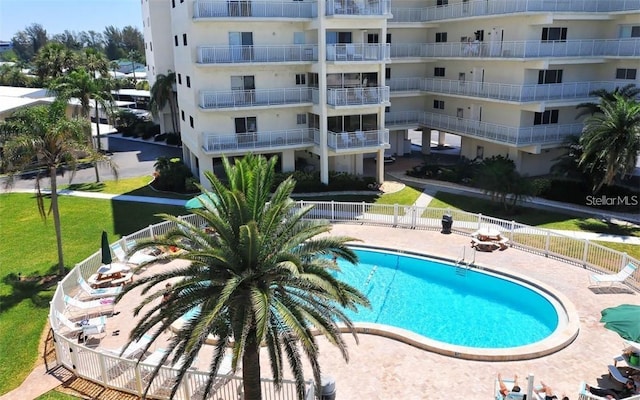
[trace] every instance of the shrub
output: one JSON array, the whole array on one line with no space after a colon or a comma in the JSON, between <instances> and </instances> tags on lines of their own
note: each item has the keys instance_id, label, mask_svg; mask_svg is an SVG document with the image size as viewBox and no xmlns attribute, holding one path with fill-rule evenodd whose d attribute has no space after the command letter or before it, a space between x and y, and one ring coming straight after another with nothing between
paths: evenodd
<instances>
[{"instance_id":1,"label":"shrub","mask_svg":"<svg viewBox=\"0 0 640 400\"><path fill-rule=\"evenodd\" d=\"M296 180L295 193L325 192L330 191L359 190L369 190L369 185L375 183L375 178L371 177L362 177L340 172L329 171L329 185L321 184L319 172L314 172L296 171L294 172L276 174L274 181L274 188L289 176Z\"/></svg>"},{"instance_id":2,"label":"shrub","mask_svg":"<svg viewBox=\"0 0 640 400\"><path fill-rule=\"evenodd\" d=\"M166 143L170 145L172 145L181 146L182 144L181 140L180 135L179 133L166 133Z\"/></svg>"},{"instance_id":3,"label":"shrub","mask_svg":"<svg viewBox=\"0 0 640 400\"><path fill-rule=\"evenodd\" d=\"M154 176L155 176L154 185L155 189L183 193L187 193L187 180L194 178L188 167L184 164L180 158L175 158L159 157L154 165L155 169ZM191 185L193 182L189 182Z\"/></svg>"}]
</instances>

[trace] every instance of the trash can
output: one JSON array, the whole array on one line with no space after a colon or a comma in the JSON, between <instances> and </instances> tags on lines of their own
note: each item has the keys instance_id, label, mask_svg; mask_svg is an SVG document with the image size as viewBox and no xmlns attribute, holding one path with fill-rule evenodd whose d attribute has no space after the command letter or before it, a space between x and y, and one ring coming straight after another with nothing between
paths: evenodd
<instances>
[{"instance_id":1,"label":"trash can","mask_svg":"<svg viewBox=\"0 0 640 400\"><path fill-rule=\"evenodd\" d=\"M453 222L453 219L451 215L446 215L446 214L442 216L442 222L441 220L442 225L442 229L441 233L446 234L450 234Z\"/></svg>"},{"instance_id":2,"label":"trash can","mask_svg":"<svg viewBox=\"0 0 640 400\"><path fill-rule=\"evenodd\" d=\"M321 400L335 400L336 396L335 380L332 376L326 375L321 375Z\"/></svg>"}]
</instances>

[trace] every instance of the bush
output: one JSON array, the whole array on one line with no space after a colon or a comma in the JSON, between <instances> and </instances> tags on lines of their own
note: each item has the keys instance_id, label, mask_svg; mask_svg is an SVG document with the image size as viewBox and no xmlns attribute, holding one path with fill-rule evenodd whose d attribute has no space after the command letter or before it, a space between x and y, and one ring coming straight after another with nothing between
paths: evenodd
<instances>
[{"instance_id":1,"label":"bush","mask_svg":"<svg viewBox=\"0 0 640 400\"><path fill-rule=\"evenodd\" d=\"M296 182L294 193L307 193L352 190L369 190L369 185L375 183L375 178L371 177L362 177L340 172L329 171L329 184L326 185L320 182L320 172L315 172L294 171L296 172L282 173L276 174L274 181L274 188L291 175Z\"/></svg>"},{"instance_id":2,"label":"bush","mask_svg":"<svg viewBox=\"0 0 640 400\"><path fill-rule=\"evenodd\" d=\"M179 133L166 133L166 142L168 145L172 145L181 146L182 144L181 140L180 135Z\"/></svg>"},{"instance_id":3,"label":"bush","mask_svg":"<svg viewBox=\"0 0 640 400\"><path fill-rule=\"evenodd\" d=\"M154 165L156 169L154 173L154 187L159 190L183 193L192 192L187 190L187 186L193 184L193 182L189 180L194 178L188 167L184 164L180 158L175 158L159 157Z\"/></svg>"},{"instance_id":4,"label":"bush","mask_svg":"<svg viewBox=\"0 0 640 400\"><path fill-rule=\"evenodd\" d=\"M165 135L167 134L159 134L154 136L153 140L157 142L165 141L167 136Z\"/></svg>"},{"instance_id":5,"label":"bush","mask_svg":"<svg viewBox=\"0 0 640 400\"><path fill-rule=\"evenodd\" d=\"M594 194L589 183L585 182L560 179L552 179L546 189L540 193L541 197L548 199L580 205L588 205L587 201L588 197L594 197L598 198L603 197L611 199L622 199L626 198L629 204L607 205L602 205L601 207L593 206L597 208L607 209L611 211L636 212L638 208L637 204L633 204L633 199L640 199L640 191L634 191L628 188L617 186L603 186L598 193Z\"/></svg>"}]
</instances>

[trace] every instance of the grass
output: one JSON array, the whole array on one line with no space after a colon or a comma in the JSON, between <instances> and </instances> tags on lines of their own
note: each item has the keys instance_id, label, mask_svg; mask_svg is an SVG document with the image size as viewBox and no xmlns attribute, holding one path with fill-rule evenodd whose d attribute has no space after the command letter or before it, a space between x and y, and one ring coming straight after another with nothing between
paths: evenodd
<instances>
[{"instance_id":1,"label":"grass","mask_svg":"<svg viewBox=\"0 0 640 400\"><path fill-rule=\"evenodd\" d=\"M0 195L0 230L4 236L0 256L0 338L0 394L5 393L19 385L31 370L38 356L38 341L45 325L49 303L56 286L48 287L35 278L58 273L55 233L51 219L44 223L38 214L34 195L11 193ZM60 205L65 265L69 268L99 249L101 230L108 231L110 242L160 220L154 214L164 212L180 215L186 213L183 207L61 196ZM34 277L33 281L17 281L18 273L23 277Z\"/></svg>"},{"instance_id":2,"label":"grass","mask_svg":"<svg viewBox=\"0 0 640 400\"><path fill-rule=\"evenodd\" d=\"M63 186L64 189L68 189L80 191L96 192L114 194L124 194L136 196L155 197L162 197L176 199L189 199L193 197L193 194L184 194L165 192L157 192L148 185L152 179L151 175L138 177L121 179L117 181L106 181L97 183L93 182L89 183L80 183Z\"/></svg>"},{"instance_id":3,"label":"grass","mask_svg":"<svg viewBox=\"0 0 640 400\"><path fill-rule=\"evenodd\" d=\"M76 400L79 398L74 396L54 390L52 390L36 398L35 400Z\"/></svg>"}]
</instances>

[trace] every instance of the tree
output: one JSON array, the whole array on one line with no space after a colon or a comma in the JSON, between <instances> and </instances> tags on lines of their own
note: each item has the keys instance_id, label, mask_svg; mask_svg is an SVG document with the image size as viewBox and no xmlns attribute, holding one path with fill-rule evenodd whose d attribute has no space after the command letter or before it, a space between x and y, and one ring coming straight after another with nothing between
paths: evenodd
<instances>
[{"instance_id":1,"label":"tree","mask_svg":"<svg viewBox=\"0 0 640 400\"><path fill-rule=\"evenodd\" d=\"M41 48L48 42L48 38L46 30L39 24L34 23L26 28L22 31L18 31L12 38L11 42L14 50L20 59L25 62L29 62L33 59L34 55L38 53Z\"/></svg>"},{"instance_id":2,"label":"tree","mask_svg":"<svg viewBox=\"0 0 640 400\"><path fill-rule=\"evenodd\" d=\"M499 202L505 211L512 210L519 201L534 194L534 189L528 180L523 179L516 170L514 162L506 157L499 155L484 159L477 171L474 181L477 186L490 196L492 201Z\"/></svg>"},{"instance_id":3,"label":"tree","mask_svg":"<svg viewBox=\"0 0 640 400\"><path fill-rule=\"evenodd\" d=\"M184 250L183 254L169 257L187 259L191 265L137 280L125 288L123 296L140 286L144 297L133 313L138 314L148 307L130 334L130 341L137 340L149 331L153 341L172 323L197 306L200 312L171 338L164 361L174 352L173 363L184 356L172 393L176 393L179 383L210 334L219 338L212 355L204 398L209 397L215 377L228 346L232 346L232 368L236 369L241 362L245 400L261 400L259 346L265 346L270 358L270 369L277 385L281 385L285 359L290 366L296 383L298 399L303 399L305 387L301 355L305 354L311 366L316 384L320 388L320 366L317 361L318 348L313 329L321 333L339 348L344 358L348 361L348 351L337 324L343 323L357 340L352 323L344 313L343 308L354 309L358 306L370 306L366 297L356 289L336 279L331 272L337 269L330 256L340 257L352 263L357 263L357 255L346 245L353 238L322 235L330 231L329 222L304 219L312 207L298 208L290 196L296 183L290 178L284 181L271 193L277 159L249 155L231 165L225 157L223 163L228 183L224 184L212 173L205 173L213 189L204 193L213 201L206 208L194 211L217 233L211 236L199 226L169 215L162 215L179 226L161 238L138 244L132 251L151 246L176 246ZM162 305L156 299L170 292L170 299ZM174 283L172 288L164 290L167 279Z\"/></svg>"},{"instance_id":4,"label":"tree","mask_svg":"<svg viewBox=\"0 0 640 400\"><path fill-rule=\"evenodd\" d=\"M165 108L168 104L170 113L173 131L175 133L179 133L180 129L178 121L178 112L177 97L174 89L176 81L176 73L170 70L169 70L167 74L158 74L154 83L150 91L150 110L153 116L157 118L161 110Z\"/></svg>"},{"instance_id":5,"label":"tree","mask_svg":"<svg viewBox=\"0 0 640 400\"><path fill-rule=\"evenodd\" d=\"M137 53L138 57L135 61L139 62L144 63L144 54L145 50L144 45L144 38L142 34L137 27L129 26L125 26L121 32L122 47L125 52L129 53L133 51Z\"/></svg>"},{"instance_id":6,"label":"tree","mask_svg":"<svg viewBox=\"0 0 640 400\"><path fill-rule=\"evenodd\" d=\"M54 35L51 40L58 42L64 45L68 49L76 51L83 49L82 37L78 33L66 30L62 33Z\"/></svg>"},{"instance_id":7,"label":"tree","mask_svg":"<svg viewBox=\"0 0 640 400\"><path fill-rule=\"evenodd\" d=\"M599 106L599 112L587 118L580 141L583 150L579 163L580 167L596 175L601 174L602 178L595 182L594 188L596 192L604 185L611 185L618 174L623 177L627 174L632 172L635 167L640 149L640 102L628 98L620 93L613 94L613 100L603 98Z\"/></svg>"},{"instance_id":8,"label":"tree","mask_svg":"<svg viewBox=\"0 0 640 400\"><path fill-rule=\"evenodd\" d=\"M34 60L36 75L44 82L61 77L64 73L73 69L76 67L78 61L75 53L67 48L63 44L56 42L50 42L39 51Z\"/></svg>"},{"instance_id":9,"label":"tree","mask_svg":"<svg viewBox=\"0 0 640 400\"><path fill-rule=\"evenodd\" d=\"M604 89L601 89L590 92L590 96L595 96L599 98L599 103L589 102L577 104L576 109L581 110L576 116L577 119L585 115L593 115L601 111L600 104L606 101L614 101L616 94L628 99L634 99L640 95L640 88L635 86L635 84L629 84L622 87L617 87L612 91L610 92Z\"/></svg>"},{"instance_id":10,"label":"tree","mask_svg":"<svg viewBox=\"0 0 640 400\"><path fill-rule=\"evenodd\" d=\"M106 55L109 60L116 60L124 57L126 53L123 48L122 41L122 35L121 31L117 28L113 26L107 26L103 32L104 48Z\"/></svg>"},{"instance_id":11,"label":"tree","mask_svg":"<svg viewBox=\"0 0 640 400\"><path fill-rule=\"evenodd\" d=\"M80 103L81 116L90 122L91 103L93 102L94 110L94 116L96 124L96 131L98 136L97 145L98 152L101 150L100 139L100 126L99 128L100 118L99 111L101 107L108 113L111 112L114 102L111 92L112 87L111 80L106 78L94 78L92 73L87 72L85 69L79 69L71 72L67 75L55 80L50 85L48 89L61 98L68 100L72 98L77 98ZM87 141L93 147L93 140L90 125L87 133ZM100 181L98 166L98 160L95 160L94 165L96 176L96 182ZM115 166L107 159L107 164L114 170ZM101 156L99 160L105 160Z\"/></svg>"},{"instance_id":12,"label":"tree","mask_svg":"<svg viewBox=\"0 0 640 400\"><path fill-rule=\"evenodd\" d=\"M5 170L10 173L9 178L13 177L15 173L34 167L34 162L38 165L44 166L50 179L51 189L50 210L45 212L44 195L40 190L40 176L36 179L37 199L38 209L44 220L49 213L53 215L54 226L57 242L58 264L60 275L65 274L57 188L57 169L65 165L75 170L79 155L84 153L91 154L92 150L85 139L86 121L75 119L68 119L65 114L66 102L57 100L50 105L26 108L18 110L4 122L0 123L0 129L4 142L2 163Z\"/></svg>"},{"instance_id":13,"label":"tree","mask_svg":"<svg viewBox=\"0 0 640 400\"><path fill-rule=\"evenodd\" d=\"M13 65L5 64L0 66L0 85L6 86L23 87L28 87L29 80L26 75L22 71L21 67L16 64Z\"/></svg>"}]
</instances>

